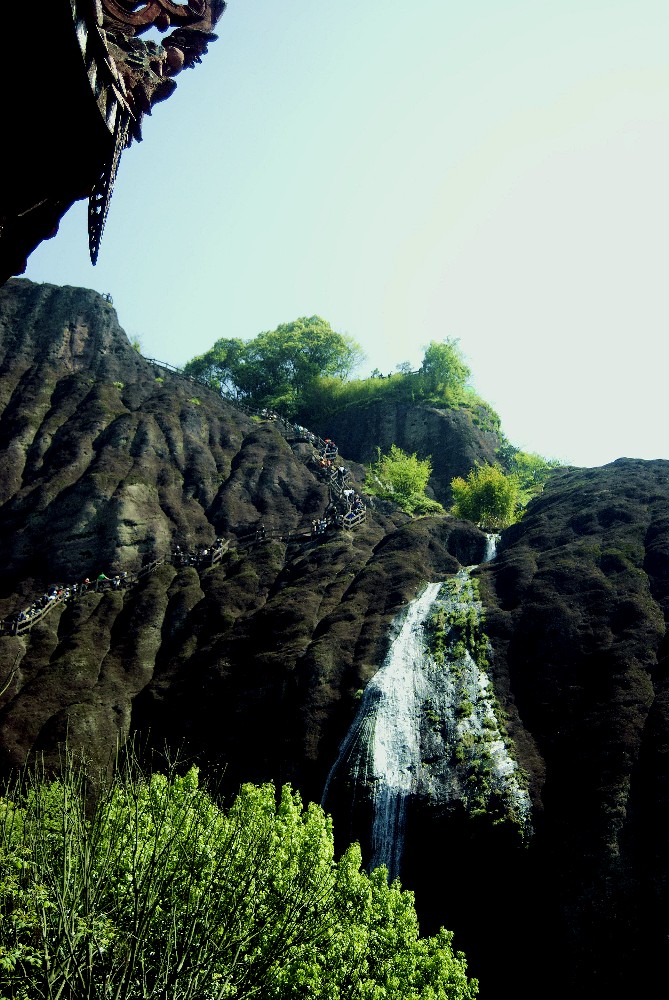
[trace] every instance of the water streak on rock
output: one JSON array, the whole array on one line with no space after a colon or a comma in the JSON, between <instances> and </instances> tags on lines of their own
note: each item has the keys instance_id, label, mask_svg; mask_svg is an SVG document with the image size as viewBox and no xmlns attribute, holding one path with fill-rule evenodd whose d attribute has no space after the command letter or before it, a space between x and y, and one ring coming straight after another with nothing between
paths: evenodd
<instances>
[{"instance_id":1,"label":"water streak on rock","mask_svg":"<svg viewBox=\"0 0 669 1000\"><path fill-rule=\"evenodd\" d=\"M366 687L359 710L326 781L323 799L325 805L333 779L344 773L348 778L354 799L359 795L371 796L373 811L369 868L386 865L390 879L399 875L404 843L407 803L412 794L448 807L460 802L470 813L490 813L491 822L505 818L514 823L523 837L530 834L530 800L519 781L516 767L497 717L495 696L483 665L476 662L474 637L482 622L482 607L467 567L446 582L429 583L396 623L397 633L383 665ZM438 615L442 646L438 654L429 634ZM494 559L498 535L489 535L484 561Z\"/></svg>"},{"instance_id":2,"label":"water streak on rock","mask_svg":"<svg viewBox=\"0 0 669 1000\"><path fill-rule=\"evenodd\" d=\"M326 803L332 777L345 765L355 788L362 783L372 784L374 809L371 868L386 864L390 878L397 876L402 853L406 802L413 787L417 764L420 760L420 714L422 706L422 673L418 667L424 656L423 624L441 587L441 583L430 583L418 598L410 603L384 664L366 687L358 713L340 748L340 752L326 782L323 799Z\"/></svg>"}]
</instances>

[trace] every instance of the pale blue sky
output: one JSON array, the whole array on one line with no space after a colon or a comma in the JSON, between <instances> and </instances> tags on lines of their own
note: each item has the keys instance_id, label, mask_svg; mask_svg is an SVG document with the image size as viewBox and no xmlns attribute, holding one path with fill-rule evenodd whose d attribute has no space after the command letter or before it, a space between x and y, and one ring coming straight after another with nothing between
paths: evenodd
<instances>
[{"instance_id":1,"label":"pale blue sky","mask_svg":"<svg viewBox=\"0 0 669 1000\"><path fill-rule=\"evenodd\" d=\"M430 339L459 338L479 392L497 408L508 438L521 447L578 464L600 465L621 455L669 458L664 385L669 368L667 271L669 232L669 6L665 0L470 0L465 5L438 0L230 0L215 42L200 66L179 76L178 92L144 121L144 142L124 153L97 268L87 262L85 207L72 210L56 239L34 252L26 275L34 280L87 286L111 292L123 326L148 355L179 365L223 336L249 337L300 316L318 314L362 344L368 359L360 374L408 360L417 365Z\"/></svg>"}]
</instances>

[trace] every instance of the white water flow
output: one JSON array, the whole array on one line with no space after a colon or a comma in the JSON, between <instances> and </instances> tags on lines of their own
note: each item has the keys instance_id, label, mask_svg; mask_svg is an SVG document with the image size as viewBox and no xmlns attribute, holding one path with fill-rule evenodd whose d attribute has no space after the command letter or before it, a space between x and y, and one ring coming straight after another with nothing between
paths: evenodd
<instances>
[{"instance_id":1,"label":"white water flow","mask_svg":"<svg viewBox=\"0 0 669 1000\"><path fill-rule=\"evenodd\" d=\"M446 806L459 801L471 814L488 813L493 821L505 817L516 824L523 837L530 834L530 799L519 781L517 765L508 752L507 741L497 717L497 705L492 687L485 672L462 642L462 623L465 616L478 627L483 613L469 569L463 569L447 582L429 583L396 623L398 631L383 665L365 688L360 707L326 781L323 798L325 804L333 777L344 772L353 788L353 795L371 796L373 812L369 869L386 865L390 880L398 876L403 852L408 796L415 794ZM429 628L436 614L440 620L444 646L438 655L430 652ZM499 535L488 535L484 562L494 558Z\"/></svg>"},{"instance_id":2,"label":"white water flow","mask_svg":"<svg viewBox=\"0 0 669 1000\"><path fill-rule=\"evenodd\" d=\"M326 782L323 797L325 803L332 778L345 762L355 786L362 781L373 784L373 812L371 869L385 863L391 880L397 876L403 851L406 802L413 786L416 762L420 760L420 715L422 704L422 676L419 666L425 656L422 626L441 587L441 583L430 583L420 596L409 604L404 620L383 665L365 688L360 707Z\"/></svg>"},{"instance_id":3,"label":"white water flow","mask_svg":"<svg viewBox=\"0 0 669 1000\"><path fill-rule=\"evenodd\" d=\"M486 546L484 556L482 562L487 563L491 561L495 558L498 543L500 538L500 534L487 534L486 539Z\"/></svg>"}]
</instances>

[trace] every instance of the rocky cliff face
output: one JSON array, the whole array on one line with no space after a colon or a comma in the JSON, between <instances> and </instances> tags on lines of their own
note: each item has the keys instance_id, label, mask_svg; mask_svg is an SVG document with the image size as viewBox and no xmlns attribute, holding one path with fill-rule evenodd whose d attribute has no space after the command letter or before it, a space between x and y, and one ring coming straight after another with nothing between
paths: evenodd
<instances>
[{"instance_id":1,"label":"rocky cliff face","mask_svg":"<svg viewBox=\"0 0 669 1000\"><path fill-rule=\"evenodd\" d=\"M489 424L489 418L482 410L480 414L467 410L447 410L424 404L374 402L360 407L352 407L334 415L327 427L316 424L315 429L320 433L329 433L335 440L346 441L347 455L356 461L367 464L377 460L379 447L382 453L387 453L393 443L409 454L417 454L420 459L431 458L432 470L429 486L432 496L447 507L452 503L450 483L455 476L465 476L477 464L495 463L496 450L501 444L500 436Z\"/></svg>"},{"instance_id":2,"label":"rocky cliff face","mask_svg":"<svg viewBox=\"0 0 669 1000\"><path fill-rule=\"evenodd\" d=\"M328 489L307 462L313 449L299 442L289 443L272 423L250 418L198 384L146 362L131 348L112 307L94 292L11 281L0 295L0 466L2 473L0 616L16 610L54 582L70 582L137 569L180 548L190 552L223 536L231 550L224 562L205 571L165 564L129 591L97 592L58 608L30 632L0 642L0 669L11 682L4 699L0 762L18 765L31 750L50 750L65 733L99 759L132 730L150 731L153 742L184 748L226 768L230 780L292 777L317 798L327 755L333 753L351 700L375 669L393 613L421 586L424 576L453 572L460 560L477 561L485 540L470 524L442 523L436 534L398 512L393 518L372 512L362 530L310 539L310 524L328 505ZM262 523L268 541L251 549L246 541Z\"/></svg>"},{"instance_id":3,"label":"rocky cliff face","mask_svg":"<svg viewBox=\"0 0 669 1000\"><path fill-rule=\"evenodd\" d=\"M170 748L196 757L231 789L241 780L289 780L317 800L341 742L360 706L361 693L384 661L397 615L428 581L444 580L482 560L487 539L472 525L449 518L419 519L371 510L362 528L311 537L310 524L327 506L327 486L309 463L309 447L280 433L275 424L246 416L200 386L147 362L132 350L111 306L93 292L12 281L0 292L0 618L21 608L51 584L126 571L166 559L129 589L103 589L60 604L27 633L0 635L0 767L6 772L37 751L54 763L64 738L104 762L119 740L135 732L147 750ZM619 461L603 469L559 472L520 523L504 534L496 561L476 570L492 650L488 670L507 738L532 800L532 835L523 841L494 811L467 808L476 791L448 799L450 760L443 754L417 764L439 770L428 792L413 796L408 807L403 883L415 888L425 924L446 923L480 975L483 999L510 988L519 996L629 996L649 987L667 963L669 802L666 617L669 600L669 462ZM383 417L385 429L404 449L441 455L459 475L470 454L485 457L486 440L453 427L454 415L400 409ZM228 554L217 565L174 565L170 553L210 545L217 536L229 541ZM367 840L365 807L350 822L343 793L333 799L338 828ZM330 430L346 460L370 457L343 424ZM434 740L447 724L433 705L424 721ZM266 538L253 535L262 522Z\"/></svg>"}]
</instances>

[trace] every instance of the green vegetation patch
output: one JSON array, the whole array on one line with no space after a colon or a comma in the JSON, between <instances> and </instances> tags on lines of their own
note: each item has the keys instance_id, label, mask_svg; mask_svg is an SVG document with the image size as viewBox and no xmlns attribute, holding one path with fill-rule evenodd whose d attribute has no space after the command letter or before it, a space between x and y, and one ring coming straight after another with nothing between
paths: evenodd
<instances>
[{"instance_id":1,"label":"green vegetation patch","mask_svg":"<svg viewBox=\"0 0 669 1000\"><path fill-rule=\"evenodd\" d=\"M506 731L505 718L486 673L489 666L489 640L483 629L484 616L477 583L466 571L462 571L443 585L435 610L425 625L426 644L435 664L435 670L445 673L443 683L434 684L434 693L424 706L426 720L438 739L442 738L449 769L454 770L464 803L471 815L484 815L495 824L509 824L523 840L530 832L530 804L524 777L513 759L513 745Z\"/></svg>"},{"instance_id":2,"label":"green vegetation patch","mask_svg":"<svg viewBox=\"0 0 669 1000\"><path fill-rule=\"evenodd\" d=\"M425 492L431 472L431 463L429 458L420 461L415 454L409 455L393 444L387 455L382 455L379 448L377 461L369 466L365 482L365 489L367 493L395 502L402 510L409 514L425 514L444 513L443 507L436 501L426 496Z\"/></svg>"},{"instance_id":3,"label":"green vegetation patch","mask_svg":"<svg viewBox=\"0 0 669 1000\"><path fill-rule=\"evenodd\" d=\"M229 809L222 808L199 786L197 770L144 777L135 766L127 766L110 782L102 781L92 802L85 771L69 762L58 781L37 773L6 788L0 803L0 988L4 997L113 997L119 1000L170 998L297 1000L306 996L327 1000L338 996L383 997L389 1000L468 1000L477 996L477 982L467 978L464 955L452 952L452 934L442 929L434 936L421 939L412 894L389 882L384 867L366 875L357 844L335 860L331 820L314 803L305 807L290 787L244 785Z\"/></svg>"}]
</instances>

